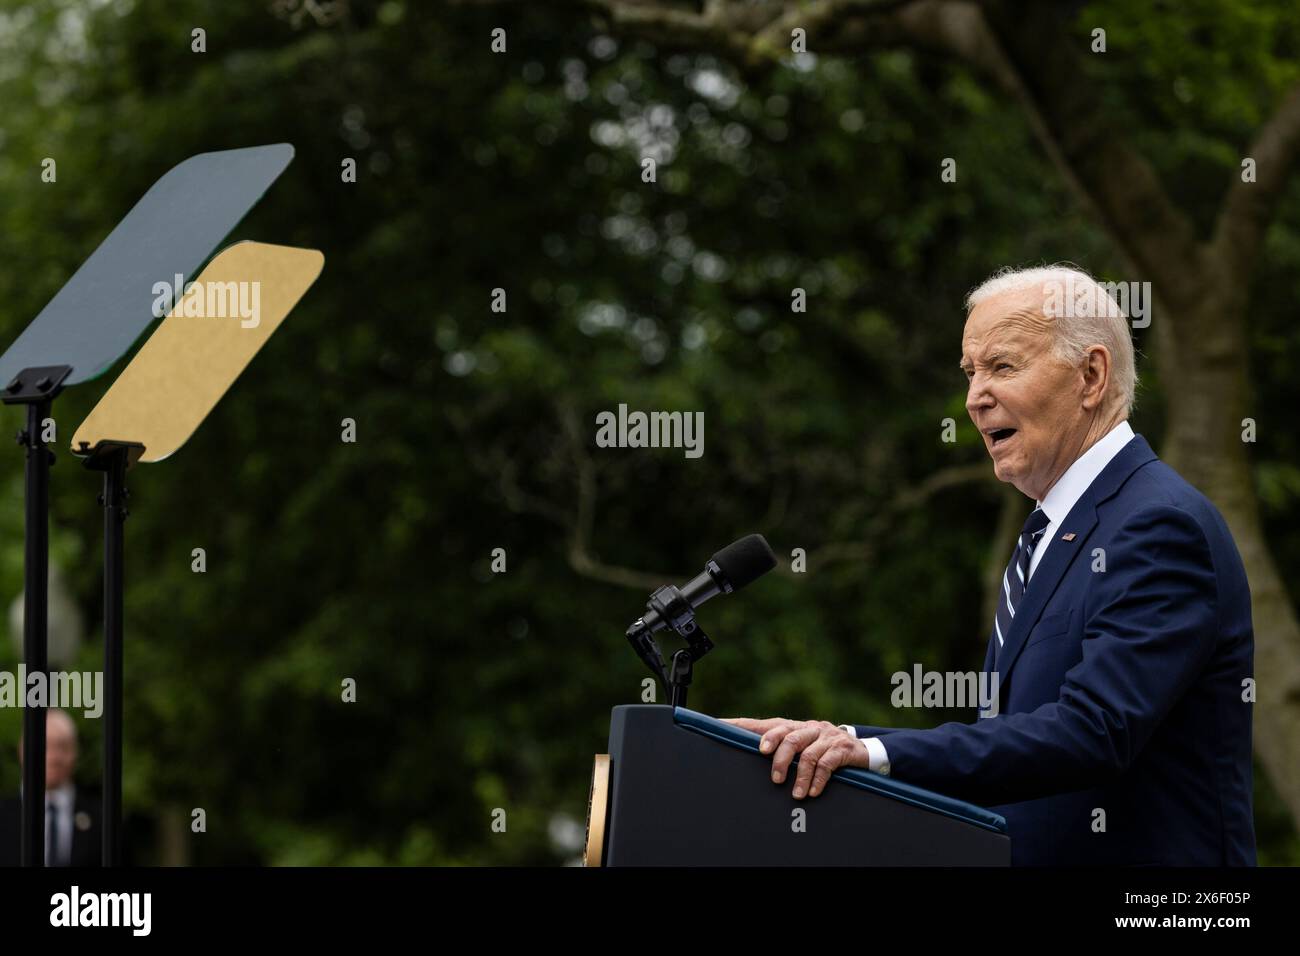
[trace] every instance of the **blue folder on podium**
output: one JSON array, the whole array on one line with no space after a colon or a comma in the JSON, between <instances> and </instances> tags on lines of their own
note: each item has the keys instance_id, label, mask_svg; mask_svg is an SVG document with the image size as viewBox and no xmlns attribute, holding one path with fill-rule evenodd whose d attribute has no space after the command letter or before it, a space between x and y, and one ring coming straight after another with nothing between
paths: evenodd
<instances>
[{"instance_id":1,"label":"blue folder on podium","mask_svg":"<svg viewBox=\"0 0 1300 956\"><path fill-rule=\"evenodd\" d=\"M613 708L609 741L607 793L592 802L592 813L602 812L603 819L588 821L601 838L595 852L589 843L589 861L609 865L942 865L1007 866L1011 847L1005 818L987 809L855 767L837 771L819 797L796 800L792 797L793 769L780 786L770 780L771 756L758 753L759 735L686 708L660 705L626 705Z\"/></svg>"}]
</instances>

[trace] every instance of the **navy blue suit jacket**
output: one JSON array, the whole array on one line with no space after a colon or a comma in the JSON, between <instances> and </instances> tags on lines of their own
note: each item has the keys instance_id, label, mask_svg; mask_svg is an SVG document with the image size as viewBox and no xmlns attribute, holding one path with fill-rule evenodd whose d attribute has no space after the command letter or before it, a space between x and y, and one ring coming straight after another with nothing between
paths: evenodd
<instances>
[{"instance_id":1,"label":"navy blue suit jacket","mask_svg":"<svg viewBox=\"0 0 1300 956\"><path fill-rule=\"evenodd\" d=\"M1032 576L999 658L999 716L923 730L855 726L860 737L881 736L895 778L993 808L1008 819L1013 864L1253 865L1256 859L1252 807L1251 703L1245 702L1244 681L1253 676L1253 635L1247 578L1229 529L1213 505L1155 455L1139 434L1110 461L1063 521ZM993 666L991 642L984 669Z\"/></svg>"}]
</instances>

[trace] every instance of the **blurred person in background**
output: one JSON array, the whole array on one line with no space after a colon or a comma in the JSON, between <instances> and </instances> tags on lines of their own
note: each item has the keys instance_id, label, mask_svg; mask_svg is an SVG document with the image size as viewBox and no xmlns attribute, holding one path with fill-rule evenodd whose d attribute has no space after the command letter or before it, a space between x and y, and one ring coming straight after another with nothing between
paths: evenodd
<instances>
[{"instance_id":1,"label":"blurred person in background","mask_svg":"<svg viewBox=\"0 0 1300 956\"><path fill-rule=\"evenodd\" d=\"M101 861L100 804L99 796L77 787L74 780L78 757L78 733L73 719L62 709L50 709L47 713L46 729L45 818L45 858L47 866L99 866ZM0 866L16 866L20 865L21 796L13 796L0 801ZM24 761L21 740L18 746L19 762Z\"/></svg>"}]
</instances>

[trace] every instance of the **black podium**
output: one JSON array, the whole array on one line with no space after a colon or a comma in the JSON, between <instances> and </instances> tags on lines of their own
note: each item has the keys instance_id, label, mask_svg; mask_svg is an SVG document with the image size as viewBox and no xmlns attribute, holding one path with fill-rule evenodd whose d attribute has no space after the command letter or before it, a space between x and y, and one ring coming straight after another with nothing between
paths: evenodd
<instances>
[{"instance_id":1,"label":"black podium","mask_svg":"<svg viewBox=\"0 0 1300 956\"><path fill-rule=\"evenodd\" d=\"M781 785L771 782L771 756L758 754L759 735L678 706L627 705L613 708L608 755L598 755L588 822L588 865L684 865L1007 866L1011 855L1004 817L988 810L854 767L838 772L817 798L793 799L793 769Z\"/></svg>"}]
</instances>

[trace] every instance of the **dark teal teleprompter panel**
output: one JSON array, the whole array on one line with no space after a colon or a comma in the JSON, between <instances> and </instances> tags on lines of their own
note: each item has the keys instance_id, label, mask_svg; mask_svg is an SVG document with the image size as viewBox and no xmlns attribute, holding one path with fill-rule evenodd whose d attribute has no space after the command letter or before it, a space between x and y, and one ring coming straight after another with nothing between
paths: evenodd
<instances>
[{"instance_id":1,"label":"dark teal teleprompter panel","mask_svg":"<svg viewBox=\"0 0 1300 956\"><path fill-rule=\"evenodd\" d=\"M176 274L190 282L204 263L289 164L295 151L288 143L196 154L168 170L143 196L0 357L0 389L26 368L71 365L65 386L97 377L121 357L154 320L155 283L174 284Z\"/></svg>"},{"instance_id":2,"label":"dark teal teleprompter panel","mask_svg":"<svg viewBox=\"0 0 1300 956\"><path fill-rule=\"evenodd\" d=\"M847 768L835 772L832 776L835 780L953 818L994 832L1006 834L1007 830L1005 818L987 809L859 768ZM725 743L758 754L759 734L682 707L674 707L674 719L677 724Z\"/></svg>"}]
</instances>

